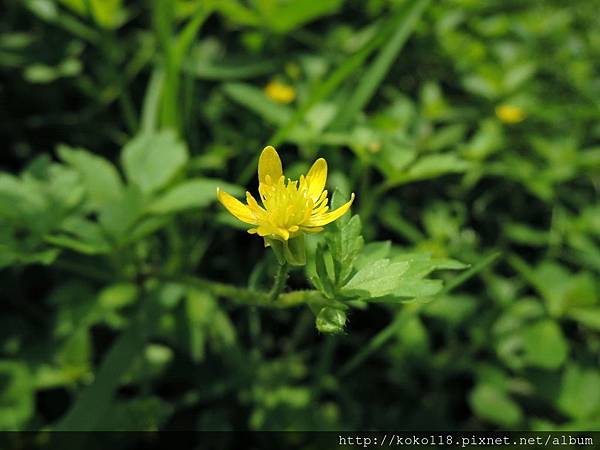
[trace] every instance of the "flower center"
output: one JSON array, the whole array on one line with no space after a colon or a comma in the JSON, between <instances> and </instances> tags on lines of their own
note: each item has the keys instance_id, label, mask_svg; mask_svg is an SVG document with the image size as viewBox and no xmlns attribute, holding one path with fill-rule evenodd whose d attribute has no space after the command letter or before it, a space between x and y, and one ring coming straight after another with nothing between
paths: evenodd
<instances>
[{"instance_id":1,"label":"flower center","mask_svg":"<svg viewBox=\"0 0 600 450\"><path fill-rule=\"evenodd\" d=\"M281 176L275 183L270 182L270 177L267 177L266 184L261 185L260 190L261 199L270 221L272 225L286 229L296 228L310 217L314 204L313 200L308 195L308 190L305 182L288 179L286 183L285 177Z\"/></svg>"}]
</instances>

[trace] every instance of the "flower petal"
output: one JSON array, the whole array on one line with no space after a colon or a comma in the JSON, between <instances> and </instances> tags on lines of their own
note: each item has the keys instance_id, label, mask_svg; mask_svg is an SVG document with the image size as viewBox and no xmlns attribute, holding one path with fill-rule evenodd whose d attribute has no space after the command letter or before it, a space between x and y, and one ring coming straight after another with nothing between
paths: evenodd
<instances>
[{"instance_id":1,"label":"flower petal","mask_svg":"<svg viewBox=\"0 0 600 450\"><path fill-rule=\"evenodd\" d=\"M320 157L313 165L306 176L306 182L308 186L308 195L312 198L315 203L318 201L320 196L324 189L327 177L327 169L328 171L326 160Z\"/></svg>"},{"instance_id":2,"label":"flower petal","mask_svg":"<svg viewBox=\"0 0 600 450\"><path fill-rule=\"evenodd\" d=\"M257 225L256 217L252 213L249 207L245 205L235 198L229 194L217 188L217 195L218 199L223 206L233 215L240 220L246 223L250 224Z\"/></svg>"},{"instance_id":3,"label":"flower petal","mask_svg":"<svg viewBox=\"0 0 600 450\"><path fill-rule=\"evenodd\" d=\"M258 175L260 184L275 184L283 174L282 165L280 158L276 150L271 146L266 146L263 150L260 156L258 166ZM267 181L267 176L270 176L270 181Z\"/></svg>"},{"instance_id":4,"label":"flower petal","mask_svg":"<svg viewBox=\"0 0 600 450\"><path fill-rule=\"evenodd\" d=\"M301 224L305 227L320 227L332 222L340 217L348 211L350 207L353 202L355 197L354 193L353 193L350 200L346 203L337 209L328 213L315 215L309 218L306 222Z\"/></svg>"}]
</instances>

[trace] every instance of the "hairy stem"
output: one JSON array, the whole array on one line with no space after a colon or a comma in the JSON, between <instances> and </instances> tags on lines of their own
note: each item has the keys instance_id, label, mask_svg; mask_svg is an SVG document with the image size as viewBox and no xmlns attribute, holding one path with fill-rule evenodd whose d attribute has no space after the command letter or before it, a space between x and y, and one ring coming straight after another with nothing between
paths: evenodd
<instances>
[{"instance_id":1,"label":"hairy stem","mask_svg":"<svg viewBox=\"0 0 600 450\"><path fill-rule=\"evenodd\" d=\"M244 288L203 278L188 275L170 274L151 271L142 274L145 278L165 282L172 282L208 291L216 296L230 299L239 304L250 306L284 309L303 305L309 303L325 303L323 296L318 290L298 290L286 293L278 292L274 302L271 298L271 293L260 290ZM79 270L82 266L64 261L60 261L59 268L93 280L107 282L115 279L115 275L101 272ZM136 280L126 277L116 277L122 281L136 282Z\"/></svg>"},{"instance_id":2,"label":"hairy stem","mask_svg":"<svg viewBox=\"0 0 600 450\"><path fill-rule=\"evenodd\" d=\"M289 267L287 263L279 264L277 272L275 276L274 283L269 294L269 300L272 302L276 300L279 296L284 288L288 277Z\"/></svg>"},{"instance_id":3,"label":"hairy stem","mask_svg":"<svg viewBox=\"0 0 600 450\"><path fill-rule=\"evenodd\" d=\"M262 291L238 287L232 285L192 276L180 275L169 275L157 273L150 276L156 280L173 282L205 290L216 296L228 298L240 304L251 306L274 308L289 308L299 306L311 302L315 302L324 301L322 296L317 290L301 290L285 293L280 293L276 296L275 301L271 300L271 293Z\"/></svg>"}]
</instances>

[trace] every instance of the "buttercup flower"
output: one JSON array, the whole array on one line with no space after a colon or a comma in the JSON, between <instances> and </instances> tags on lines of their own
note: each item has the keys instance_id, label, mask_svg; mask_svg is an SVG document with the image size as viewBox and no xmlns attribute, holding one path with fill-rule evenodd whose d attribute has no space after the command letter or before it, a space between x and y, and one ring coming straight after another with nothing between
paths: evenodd
<instances>
[{"instance_id":1,"label":"buttercup flower","mask_svg":"<svg viewBox=\"0 0 600 450\"><path fill-rule=\"evenodd\" d=\"M265 86L264 91L267 96L274 101L278 103L287 104L293 102L296 96L296 93L293 87L276 80L272 80Z\"/></svg>"},{"instance_id":2,"label":"buttercup flower","mask_svg":"<svg viewBox=\"0 0 600 450\"><path fill-rule=\"evenodd\" d=\"M524 120L526 115L524 110L518 106L507 104L496 107L495 112L497 116L501 121L505 123L510 124L518 123Z\"/></svg>"},{"instance_id":3,"label":"buttercup flower","mask_svg":"<svg viewBox=\"0 0 600 450\"><path fill-rule=\"evenodd\" d=\"M286 179L283 174L282 164L279 155L273 147L269 146L262 151L258 165L259 191L262 207L248 191L246 195L246 205L229 194L217 188L218 199L232 215L243 222L255 226L247 231L265 238L265 243L269 238L285 242L304 233L315 233L322 230L323 226L336 220L348 211L355 197L353 193L349 201L337 209L329 212L327 192L324 188L327 177L327 164L324 158L319 158L313 165L306 176L302 175L299 180Z\"/></svg>"}]
</instances>

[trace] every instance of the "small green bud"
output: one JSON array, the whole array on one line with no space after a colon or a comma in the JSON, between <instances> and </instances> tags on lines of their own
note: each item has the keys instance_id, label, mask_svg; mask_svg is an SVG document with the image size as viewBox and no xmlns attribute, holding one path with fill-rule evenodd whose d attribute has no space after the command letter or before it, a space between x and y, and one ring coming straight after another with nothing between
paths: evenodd
<instances>
[{"instance_id":1,"label":"small green bud","mask_svg":"<svg viewBox=\"0 0 600 450\"><path fill-rule=\"evenodd\" d=\"M347 319L346 313L340 309L328 307L325 307L321 309L316 318L316 327L319 332L327 334L335 334L342 333Z\"/></svg>"}]
</instances>

